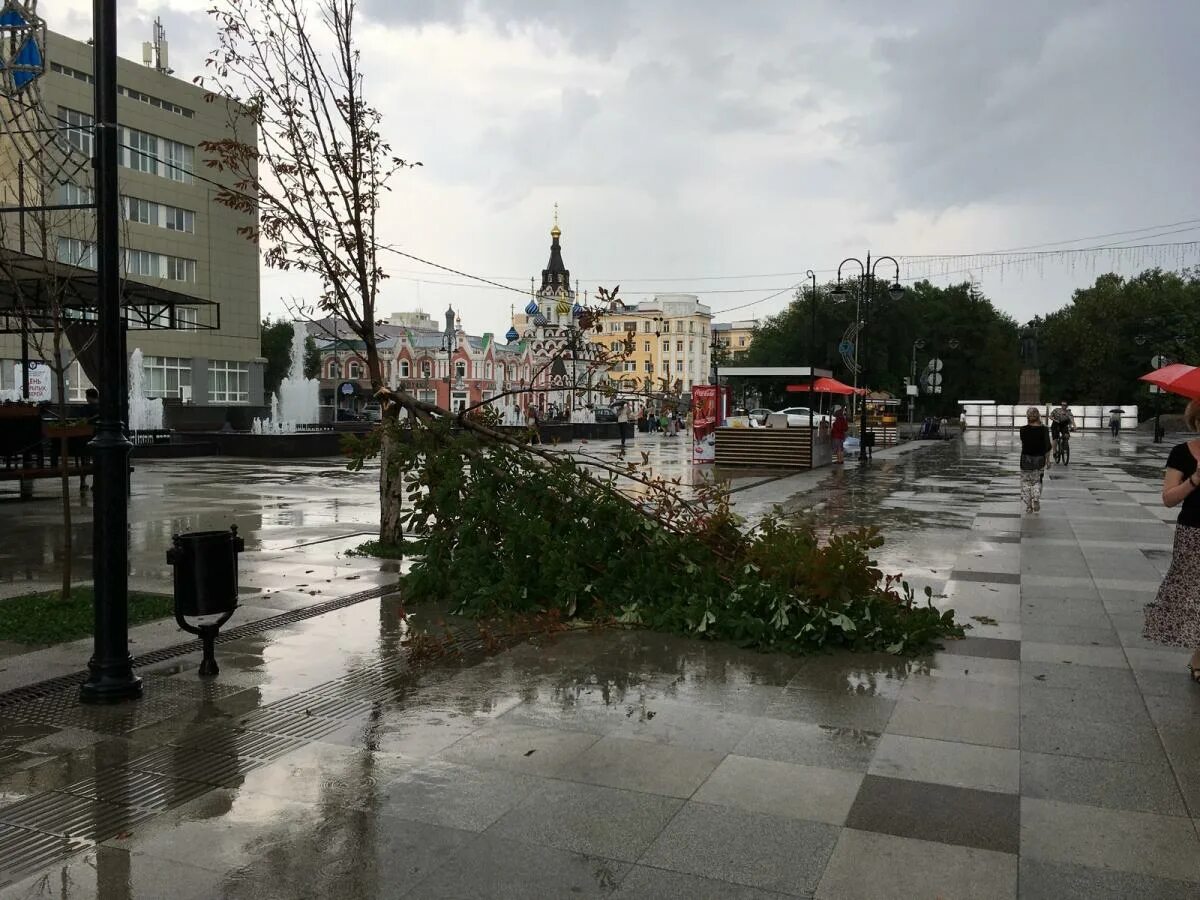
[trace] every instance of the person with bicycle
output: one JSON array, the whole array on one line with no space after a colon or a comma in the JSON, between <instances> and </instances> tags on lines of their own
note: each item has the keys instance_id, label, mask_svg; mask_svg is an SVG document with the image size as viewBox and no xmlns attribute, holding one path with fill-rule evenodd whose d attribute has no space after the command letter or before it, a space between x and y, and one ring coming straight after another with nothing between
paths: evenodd
<instances>
[{"instance_id":1,"label":"person with bicycle","mask_svg":"<svg viewBox=\"0 0 1200 900\"><path fill-rule=\"evenodd\" d=\"M1075 421L1073 415L1065 401L1050 413L1051 427L1051 434L1053 445L1053 457L1056 462L1069 461L1069 452L1066 448L1070 433L1075 427Z\"/></svg>"}]
</instances>

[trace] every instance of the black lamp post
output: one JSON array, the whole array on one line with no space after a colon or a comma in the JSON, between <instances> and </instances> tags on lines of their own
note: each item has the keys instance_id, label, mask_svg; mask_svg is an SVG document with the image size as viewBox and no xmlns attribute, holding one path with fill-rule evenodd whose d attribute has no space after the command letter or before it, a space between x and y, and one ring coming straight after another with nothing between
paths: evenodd
<instances>
[{"instance_id":1,"label":"black lamp post","mask_svg":"<svg viewBox=\"0 0 1200 900\"><path fill-rule=\"evenodd\" d=\"M1150 390L1154 399L1154 414L1155 418L1154 443L1160 443L1164 437L1161 425L1161 402L1160 397L1161 389L1151 385ZM1150 361L1151 366L1156 369L1171 364L1173 359L1160 351L1156 352ZM1163 343L1141 333L1134 338L1135 344L1140 348L1153 341L1159 344ZM1181 346L1185 340L1181 334L1173 338L1173 343L1175 347Z\"/></svg>"},{"instance_id":2,"label":"black lamp post","mask_svg":"<svg viewBox=\"0 0 1200 900\"><path fill-rule=\"evenodd\" d=\"M848 293L842 282L842 267L851 262L860 266L860 294L864 326L860 333L860 351L862 383L865 390L869 358L867 352L870 317L870 310L875 272L880 262L889 261L895 266L895 279L888 289L889 296L894 300L898 299L904 294L904 288L899 282L899 264L892 256L882 256L873 260L869 252L865 263L854 257L844 259L837 269L837 284L832 293L840 296ZM867 405L864 395L860 415L860 462L868 459L867 446L867 424L868 420Z\"/></svg>"},{"instance_id":3,"label":"black lamp post","mask_svg":"<svg viewBox=\"0 0 1200 900\"><path fill-rule=\"evenodd\" d=\"M461 378L456 379L454 375L454 368L453 355L457 345L455 321L455 314L453 308L449 307L445 314L446 325L442 338L442 349L447 353L447 374L445 379L447 387L447 410L453 411L452 389L456 387L461 390L465 387Z\"/></svg>"},{"instance_id":4,"label":"black lamp post","mask_svg":"<svg viewBox=\"0 0 1200 900\"><path fill-rule=\"evenodd\" d=\"M810 311L809 357L810 379L809 404L810 414L810 438L814 425L813 409L815 402L815 348L817 291L815 271L808 269L805 275L811 279Z\"/></svg>"},{"instance_id":5,"label":"black lamp post","mask_svg":"<svg viewBox=\"0 0 1200 900\"><path fill-rule=\"evenodd\" d=\"M130 444L120 419L122 374L126 362L122 354L122 316L120 292L120 236L117 113L117 27L116 0L93 0L95 146L94 172L97 228L97 333L99 380L98 424L92 446L95 470L93 530L94 650L88 665L89 675L80 692L84 702L113 702L141 696L142 680L134 675L128 645L128 500Z\"/></svg>"}]
</instances>

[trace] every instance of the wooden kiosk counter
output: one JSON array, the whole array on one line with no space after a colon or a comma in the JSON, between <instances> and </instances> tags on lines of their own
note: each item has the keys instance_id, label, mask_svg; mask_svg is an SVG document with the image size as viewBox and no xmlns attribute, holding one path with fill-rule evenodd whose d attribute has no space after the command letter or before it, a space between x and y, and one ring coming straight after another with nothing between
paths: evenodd
<instances>
[{"instance_id":1,"label":"wooden kiosk counter","mask_svg":"<svg viewBox=\"0 0 1200 900\"><path fill-rule=\"evenodd\" d=\"M809 469L832 464L832 446L828 422L822 425L818 414L811 429L807 423L788 428L786 416L775 415L769 418L767 427L752 426L748 417L730 417L715 432L715 462L718 467L773 469ZM805 367L728 367L719 371L719 377L764 378L785 378L796 381L800 387L830 377L830 371ZM807 404L815 406L818 394L814 394Z\"/></svg>"}]
</instances>

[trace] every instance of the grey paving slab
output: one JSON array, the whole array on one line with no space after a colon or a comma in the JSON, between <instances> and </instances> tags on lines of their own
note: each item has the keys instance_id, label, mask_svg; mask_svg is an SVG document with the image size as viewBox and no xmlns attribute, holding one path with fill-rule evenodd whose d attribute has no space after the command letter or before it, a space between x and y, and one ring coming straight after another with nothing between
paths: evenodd
<instances>
[{"instance_id":1,"label":"grey paving slab","mask_svg":"<svg viewBox=\"0 0 1200 900\"><path fill-rule=\"evenodd\" d=\"M407 896L432 900L523 900L533 897L610 897L630 869L629 864L504 839L483 834L467 845L414 887Z\"/></svg>"},{"instance_id":2,"label":"grey paving slab","mask_svg":"<svg viewBox=\"0 0 1200 900\"><path fill-rule=\"evenodd\" d=\"M1020 719L1017 714L907 701L900 701L886 727L886 733L945 741L957 741L965 743L1006 748L1018 748L1020 741Z\"/></svg>"},{"instance_id":3,"label":"grey paving slab","mask_svg":"<svg viewBox=\"0 0 1200 900\"><path fill-rule=\"evenodd\" d=\"M764 711L768 717L809 722L826 726L881 731L891 716L895 703L891 698L788 688L780 699Z\"/></svg>"},{"instance_id":4,"label":"grey paving slab","mask_svg":"<svg viewBox=\"0 0 1200 900\"><path fill-rule=\"evenodd\" d=\"M1017 794L1020 786L1020 754L1016 750L888 733L883 735L868 770L868 774L989 791Z\"/></svg>"},{"instance_id":5,"label":"grey paving slab","mask_svg":"<svg viewBox=\"0 0 1200 900\"><path fill-rule=\"evenodd\" d=\"M1026 797L1118 809L1184 816L1188 813L1173 770L1164 759L1152 764L1104 760L1022 751L1021 756L1020 782L1022 796Z\"/></svg>"},{"instance_id":6,"label":"grey paving slab","mask_svg":"<svg viewBox=\"0 0 1200 900\"><path fill-rule=\"evenodd\" d=\"M717 880L639 865L630 870L613 896L614 900L779 900L787 895Z\"/></svg>"},{"instance_id":7,"label":"grey paving slab","mask_svg":"<svg viewBox=\"0 0 1200 900\"><path fill-rule=\"evenodd\" d=\"M1015 855L845 828L842 832L816 894L817 900L857 900L870 897L880 900L908 900L919 897L972 900L1010 900L1017 896L1018 859Z\"/></svg>"},{"instance_id":8,"label":"grey paving slab","mask_svg":"<svg viewBox=\"0 0 1200 900\"><path fill-rule=\"evenodd\" d=\"M1021 853L1023 857L1118 870L1200 884L1200 838L1191 819L1140 812L1106 809L1048 800L1021 798Z\"/></svg>"},{"instance_id":9,"label":"grey paving slab","mask_svg":"<svg viewBox=\"0 0 1200 900\"><path fill-rule=\"evenodd\" d=\"M824 822L833 825L843 825L861 784L863 775L849 771L801 765L734 755L728 755L694 794L694 801L732 807L752 812Z\"/></svg>"},{"instance_id":10,"label":"grey paving slab","mask_svg":"<svg viewBox=\"0 0 1200 900\"><path fill-rule=\"evenodd\" d=\"M647 793L567 782L550 782L495 822L488 830L490 835L606 858L636 861L682 806L682 800Z\"/></svg>"},{"instance_id":11,"label":"grey paving slab","mask_svg":"<svg viewBox=\"0 0 1200 900\"><path fill-rule=\"evenodd\" d=\"M739 741L733 752L740 755L791 763L861 772L867 770L881 735L877 732L820 725L809 723L767 719L759 722Z\"/></svg>"},{"instance_id":12,"label":"grey paving slab","mask_svg":"<svg viewBox=\"0 0 1200 900\"><path fill-rule=\"evenodd\" d=\"M829 825L693 802L688 802L641 859L643 864L793 895L809 896L815 891L837 840L839 829Z\"/></svg>"},{"instance_id":13,"label":"grey paving slab","mask_svg":"<svg viewBox=\"0 0 1200 900\"><path fill-rule=\"evenodd\" d=\"M683 798L691 796L721 762L724 754L718 752L695 750L684 747L623 738L610 735L595 741L583 752L558 769L558 777L569 780Z\"/></svg>"},{"instance_id":14,"label":"grey paving slab","mask_svg":"<svg viewBox=\"0 0 1200 900\"><path fill-rule=\"evenodd\" d=\"M93 847L81 854L73 856L50 870L28 877L0 890L0 900L104 900L109 897L127 900L153 900L167 896L181 900L207 900L220 896L227 883L223 873L149 855L108 847Z\"/></svg>"},{"instance_id":15,"label":"grey paving slab","mask_svg":"<svg viewBox=\"0 0 1200 900\"><path fill-rule=\"evenodd\" d=\"M847 826L855 829L1013 854L1018 851L1020 798L1015 795L867 775L847 819Z\"/></svg>"},{"instance_id":16,"label":"grey paving slab","mask_svg":"<svg viewBox=\"0 0 1200 900\"><path fill-rule=\"evenodd\" d=\"M403 773L381 788L378 809L380 814L472 831L482 831L534 792L545 782L531 776L440 761L431 761Z\"/></svg>"},{"instance_id":17,"label":"grey paving slab","mask_svg":"<svg viewBox=\"0 0 1200 900\"><path fill-rule=\"evenodd\" d=\"M1022 750L1130 762L1159 762L1164 756L1161 742L1153 725L1142 722L1133 725L1110 721L1093 721L1075 718L1060 718L1055 715L1041 715L1023 714L1021 718L1020 746Z\"/></svg>"},{"instance_id":18,"label":"grey paving slab","mask_svg":"<svg viewBox=\"0 0 1200 900\"><path fill-rule=\"evenodd\" d=\"M1200 897L1200 892L1193 883L1179 881L1112 869L1053 862L1026 857L1021 859L1019 872L1021 900L1130 900L1180 900Z\"/></svg>"},{"instance_id":19,"label":"grey paving slab","mask_svg":"<svg viewBox=\"0 0 1200 900\"><path fill-rule=\"evenodd\" d=\"M440 759L485 768L498 768L535 775L552 776L578 759L598 738L592 734L524 725L503 718L489 723L452 743L438 754Z\"/></svg>"}]
</instances>

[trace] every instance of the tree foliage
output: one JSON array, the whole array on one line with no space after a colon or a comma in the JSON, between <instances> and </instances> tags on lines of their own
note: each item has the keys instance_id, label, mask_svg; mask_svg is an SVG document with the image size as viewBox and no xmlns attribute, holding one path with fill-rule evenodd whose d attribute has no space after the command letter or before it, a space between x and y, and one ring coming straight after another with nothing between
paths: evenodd
<instances>
[{"instance_id":1,"label":"tree foliage","mask_svg":"<svg viewBox=\"0 0 1200 900\"><path fill-rule=\"evenodd\" d=\"M1016 394L1020 368L1017 324L969 282L942 288L922 280L908 288L900 299L892 300L878 281L870 310L866 360L866 387L903 396L905 377L911 374L914 341L925 342L915 355L919 373L935 355L943 361L943 393L921 398L921 409L943 414L954 409L958 400L968 397L1005 398ZM766 320L756 332L746 360L746 365L814 365L832 370L836 377L850 384L854 375L844 362L838 348L860 305L855 293L839 297L828 284L817 290L815 328L812 323L813 301L810 290L800 291L784 311ZM786 403L782 382L769 386L765 401L770 405Z\"/></svg>"},{"instance_id":2,"label":"tree foliage","mask_svg":"<svg viewBox=\"0 0 1200 900\"><path fill-rule=\"evenodd\" d=\"M1137 378L1151 370L1151 358L1162 354L1172 361L1193 362L1200 358L1200 277L1191 269L1180 274L1155 268L1128 279L1111 273L1098 277L1092 286L1075 291L1071 303L1032 324L1037 328L1044 400L1084 404L1152 402L1146 385ZM1181 407L1183 401L1166 395L1162 399L1164 409Z\"/></svg>"},{"instance_id":3,"label":"tree foliage","mask_svg":"<svg viewBox=\"0 0 1200 900\"><path fill-rule=\"evenodd\" d=\"M268 397L277 391L283 379L287 376L291 362L291 346L294 336L294 323L285 321L274 322L267 318L261 323L260 342L260 353L266 361L264 369L264 388ZM307 336L305 342L305 356L303 366L304 378L318 378L320 371L320 354L315 341L311 336Z\"/></svg>"},{"instance_id":4,"label":"tree foliage","mask_svg":"<svg viewBox=\"0 0 1200 900\"><path fill-rule=\"evenodd\" d=\"M811 525L785 522L773 515L751 529L732 510L727 489L713 482L690 493L676 482L646 473L643 463L618 463L527 446L494 432L484 421L401 399L411 412L392 462L402 474L407 501L405 522L414 563L401 581L408 601L451 601L459 613L482 619L547 613L733 641L749 647L799 652L838 647L908 653L925 649L938 638L963 634L952 615L916 599L897 577L884 577L870 556L883 543L877 531L866 529L839 534L822 543Z\"/></svg>"}]
</instances>

